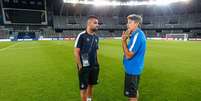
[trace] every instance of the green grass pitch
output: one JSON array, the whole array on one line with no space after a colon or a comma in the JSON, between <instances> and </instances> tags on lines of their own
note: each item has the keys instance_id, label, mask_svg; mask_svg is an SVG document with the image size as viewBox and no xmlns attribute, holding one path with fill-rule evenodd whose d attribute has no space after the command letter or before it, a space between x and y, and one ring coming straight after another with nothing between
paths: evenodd
<instances>
[{"instance_id":1,"label":"green grass pitch","mask_svg":"<svg viewBox=\"0 0 201 101\"><path fill-rule=\"evenodd\" d=\"M73 41L32 41L28 42L0 42L0 101L80 101L78 84L77 71L74 60L73 53ZM140 101L201 101L201 42L167 41L147 41L147 49L144 72L141 77L140 86ZM99 55L100 71L100 84L95 87L94 101L126 101L127 99L123 94L124 73L122 63L122 52L120 40L101 40L100 43Z\"/></svg>"}]
</instances>

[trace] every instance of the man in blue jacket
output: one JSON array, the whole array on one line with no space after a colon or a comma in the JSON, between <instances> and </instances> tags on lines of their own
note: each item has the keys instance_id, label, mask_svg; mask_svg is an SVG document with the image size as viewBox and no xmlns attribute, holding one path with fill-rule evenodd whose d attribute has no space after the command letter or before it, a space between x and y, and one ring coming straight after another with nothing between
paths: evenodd
<instances>
[{"instance_id":1,"label":"man in blue jacket","mask_svg":"<svg viewBox=\"0 0 201 101\"><path fill-rule=\"evenodd\" d=\"M127 16L128 23L127 24L127 31L122 33L122 46L124 54L123 65L124 63L125 75L125 84L124 95L128 97L129 101L138 101L138 87L141 73L142 73L144 66L144 59L146 48L146 38L144 33L139 27L142 23L142 17L138 15L134 14ZM126 40L129 39L129 41Z\"/></svg>"}]
</instances>

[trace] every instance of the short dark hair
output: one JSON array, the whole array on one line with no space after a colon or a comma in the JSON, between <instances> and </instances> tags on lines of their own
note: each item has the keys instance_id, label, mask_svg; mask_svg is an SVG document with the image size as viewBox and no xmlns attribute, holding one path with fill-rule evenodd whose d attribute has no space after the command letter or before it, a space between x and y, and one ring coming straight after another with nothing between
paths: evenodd
<instances>
[{"instance_id":1,"label":"short dark hair","mask_svg":"<svg viewBox=\"0 0 201 101\"><path fill-rule=\"evenodd\" d=\"M98 21L98 17L94 15L90 15L89 17L88 15L88 20L91 19L97 19Z\"/></svg>"}]
</instances>

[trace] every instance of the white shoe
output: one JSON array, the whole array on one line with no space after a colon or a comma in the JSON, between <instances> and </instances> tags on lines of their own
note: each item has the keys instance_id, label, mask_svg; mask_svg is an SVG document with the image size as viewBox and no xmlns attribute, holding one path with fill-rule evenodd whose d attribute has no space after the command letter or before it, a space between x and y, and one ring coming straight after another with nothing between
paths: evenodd
<instances>
[{"instance_id":1,"label":"white shoe","mask_svg":"<svg viewBox=\"0 0 201 101\"><path fill-rule=\"evenodd\" d=\"M92 101L92 99L91 98L87 98L87 101Z\"/></svg>"}]
</instances>

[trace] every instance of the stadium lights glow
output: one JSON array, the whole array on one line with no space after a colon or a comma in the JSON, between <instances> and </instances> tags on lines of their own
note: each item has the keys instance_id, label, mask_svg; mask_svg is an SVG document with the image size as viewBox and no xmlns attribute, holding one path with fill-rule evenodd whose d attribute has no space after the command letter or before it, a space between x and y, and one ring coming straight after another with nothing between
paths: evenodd
<instances>
[{"instance_id":1,"label":"stadium lights glow","mask_svg":"<svg viewBox=\"0 0 201 101\"><path fill-rule=\"evenodd\" d=\"M121 2L116 1L100 0L95 0L91 1L91 0L90 1L86 0L63 0L65 4L66 3L79 4L89 4L97 6L129 6L144 5L167 5L172 3L181 2L187 2L190 0L157 0L143 1L139 2L141 1L137 1Z\"/></svg>"}]
</instances>

